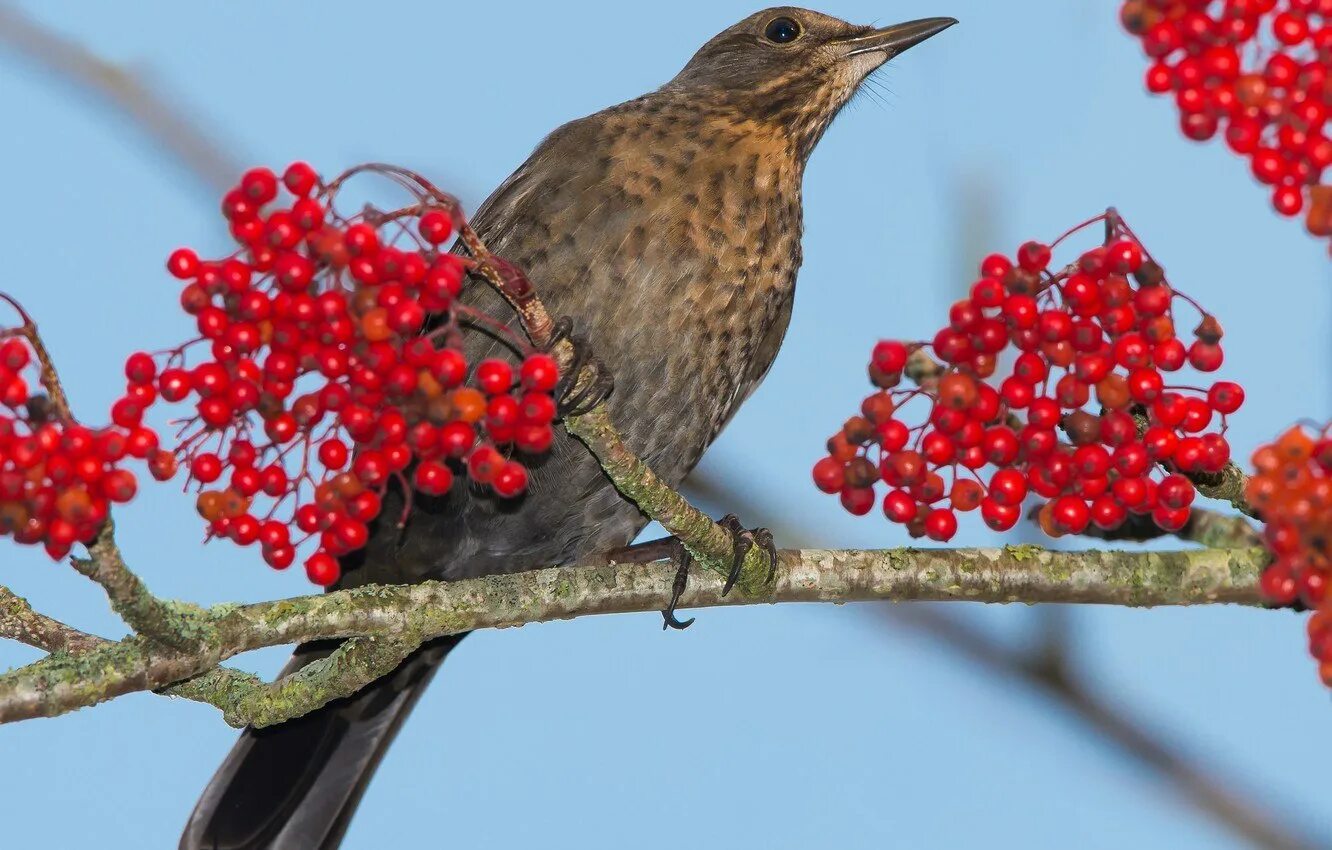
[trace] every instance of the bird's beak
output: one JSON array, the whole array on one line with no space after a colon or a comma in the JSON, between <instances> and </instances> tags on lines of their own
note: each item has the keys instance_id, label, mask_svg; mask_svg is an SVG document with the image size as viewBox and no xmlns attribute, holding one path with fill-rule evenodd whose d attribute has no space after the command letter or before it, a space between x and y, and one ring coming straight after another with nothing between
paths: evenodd
<instances>
[{"instance_id":1,"label":"bird's beak","mask_svg":"<svg viewBox=\"0 0 1332 850\"><path fill-rule=\"evenodd\" d=\"M891 58L924 41L958 23L957 19L949 17L934 17L907 22L872 31L866 34L839 41L838 45L844 52L844 58L874 52L882 52L885 59Z\"/></svg>"}]
</instances>

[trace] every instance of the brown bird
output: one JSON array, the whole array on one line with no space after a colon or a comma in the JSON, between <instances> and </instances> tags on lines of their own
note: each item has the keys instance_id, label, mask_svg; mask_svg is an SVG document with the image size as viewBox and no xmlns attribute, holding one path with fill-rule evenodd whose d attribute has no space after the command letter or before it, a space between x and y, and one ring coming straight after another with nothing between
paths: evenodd
<instances>
[{"instance_id":1,"label":"brown bird","mask_svg":"<svg viewBox=\"0 0 1332 850\"><path fill-rule=\"evenodd\" d=\"M832 121L870 73L903 51L956 23L953 18L930 18L874 30L800 8L782 7L756 13L709 40L671 82L652 93L562 126L481 206L472 223L493 252L526 270L552 314L570 316L614 381L609 410L627 445L671 485L678 485L770 369L788 326L801 254L802 178L808 157ZM269 730L246 730L204 793L182 837L181 848L333 848L339 844L362 793L394 735L458 636L433 641L360 694ZM527 496L515 506L461 491L416 510L405 529L380 527L355 563L347 563L344 585L463 578L564 564L628 544L648 520L618 495L586 448L561 431L550 453L534 471ZM486 286L470 287L474 302L510 324L515 317ZM328 644L298 647L288 672L332 651ZM500 344L474 333L472 363Z\"/></svg>"}]
</instances>

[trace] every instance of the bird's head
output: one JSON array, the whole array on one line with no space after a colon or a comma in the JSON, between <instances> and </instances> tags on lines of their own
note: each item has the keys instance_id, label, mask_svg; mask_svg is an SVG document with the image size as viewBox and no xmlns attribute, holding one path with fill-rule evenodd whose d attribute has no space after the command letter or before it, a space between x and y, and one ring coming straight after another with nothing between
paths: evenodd
<instances>
[{"instance_id":1,"label":"bird's head","mask_svg":"<svg viewBox=\"0 0 1332 850\"><path fill-rule=\"evenodd\" d=\"M958 22L950 17L927 18L881 28L854 25L827 15L796 7L775 7L754 14L715 36L701 48L667 88L701 90L738 108L744 117L776 126L790 135L802 155L807 155L829 124L871 73L901 53Z\"/></svg>"}]
</instances>

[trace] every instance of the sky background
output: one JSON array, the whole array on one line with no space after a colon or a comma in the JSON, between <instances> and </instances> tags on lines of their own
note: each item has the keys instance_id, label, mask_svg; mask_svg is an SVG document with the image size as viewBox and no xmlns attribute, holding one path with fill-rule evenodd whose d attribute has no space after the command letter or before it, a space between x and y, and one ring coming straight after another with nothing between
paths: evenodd
<instances>
[{"instance_id":1,"label":"sky background","mask_svg":"<svg viewBox=\"0 0 1332 850\"><path fill-rule=\"evenodd\" d=\"M371 785L345 844L350 848L409 846L596 848L864 847L1225 848L1244 846L1209 820L1179 806L1174 793L1026 688L976 668L884 616L883 606L786 606L703 612L688 632L662 634L659 614L597 618L472 635L446 664ZM810 486L807 471L824 441L866 394L863 366L874 340L929 335L972 274L976 251L1011 250L1116 205L1179 286L1211 307L1227 327L1226 377L1243 382L1250 399L1230 430L1238 457L1300 417L1328 418L1328 251L1272 211L1242 162L1218 144L1198 146L1180 137L1172 103L1143 93L1139 47L1118 29L1115 1L839 0L821 10L861 23L950 14L963 23L879 72L885 94L860 97L832 127L811 161L805 181L805 258L790 335L770 377L705 458L702 469L752 492L746 523L800 530L803 541L832 546L902 546L906 536L876 515L856 520ZM32 16L147 79L244 164L308 160L329 174L366 159L394 162L427 173L475 207L553 127L665 83L706 39L758 7L730 0L623 3L232 2L22 3ZM183 339L189 329L161 263L177 244L219 249L225 235L214 197L124 119L12 54L0 52L0 284L37 315L79 411L97 420L114 396L125 354ZM1232 609L1132 611L1086 607L1072 612L1078 665L1149 724L1296 822L1332 835L1326 786L1332 707L1305 654L1302 617ZM139 694L58 719L0 727L0 815L10 847L172 847L197 795L235 737L212 707ZM310 590L299 570L278 574L229 544L202 547L191 500L158 485L118 516L122 548L156 593L206 603L279 597ZM7 548L0 579L45 611L105 636L123 631L94 586L37 553ZM1023 640L1028 610L950 604L1001 641ZM272 649L238 661L268 675L286 653ZM964 522L958 545L994 542L974 518ZM35 651L0 645L0 668L36 658Z\"/></svg>"}]
</instances>

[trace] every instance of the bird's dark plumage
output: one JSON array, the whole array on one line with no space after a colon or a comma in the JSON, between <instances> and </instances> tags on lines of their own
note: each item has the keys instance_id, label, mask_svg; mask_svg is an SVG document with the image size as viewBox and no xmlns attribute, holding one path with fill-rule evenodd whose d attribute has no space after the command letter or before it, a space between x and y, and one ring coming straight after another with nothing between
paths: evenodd
<instances>
[{"instance_id":1,"label":"bird's dark plumage","mask_svg":"<svg viewBox=\"0 0 1332 850\"><path fill-rule=\"evenodd\" d=\"M563 126L551 135L475 214L472 224L494 253L526 270L552 315L569 315L614 379L610 413L627 444L669 484L678 484L769 370L788 325L801 253L801 182L806 160L823 132L866 76L893 55L953 23L939 18L874 31L806 10L784 7L755 14L709 41L678 76L658 91ZM436 666L458 639L436 641L418 651L401 669L354 696L274 729L246 732L205 792L186 829L181 848L335 848L374 768ZM384 523L355 563L348 563L343 585L462 578L563 564L629 543L647 519L616 492L588 451L561 430L548 456L535 465L527 495L514 505L461 491L417 508L404 531ZM468 291L473 304L512 324L513 316L492 291L479 284ZM496 344L475 333L468 354L474 363ZM288 669L295 669L329 648L302 647ZM398 513L386 502L384 517Z\"/></svg>"}]
</instances>

